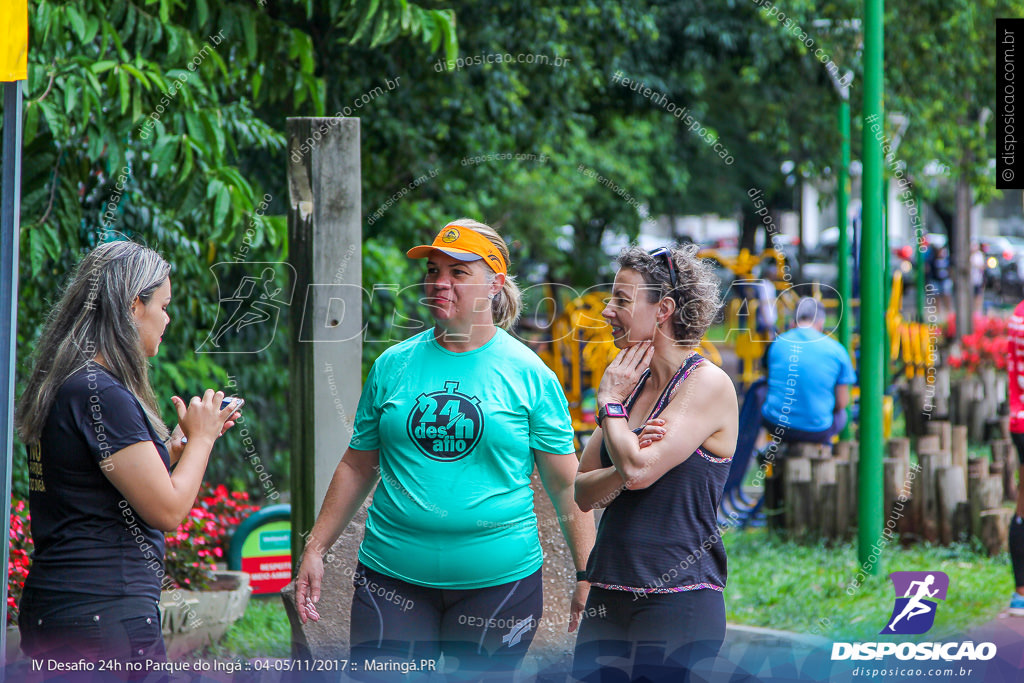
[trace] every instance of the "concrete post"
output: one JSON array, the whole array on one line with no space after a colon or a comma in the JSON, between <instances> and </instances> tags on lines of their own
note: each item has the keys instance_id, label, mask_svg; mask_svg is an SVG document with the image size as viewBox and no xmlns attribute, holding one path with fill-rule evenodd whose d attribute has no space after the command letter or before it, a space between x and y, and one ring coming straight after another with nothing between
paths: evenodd
<instances>
[{"instance_id":1,"label":"concrete post","mask_svg":"<svg viewBox=\"0 0 1024 683\"><path fill-rule=\"evenodd\" d=\"M360 128L358 118L288 118L289 260L296 272L295 301L302 305L292 309L290 374L292 392L289 399L291 417L292 551L296 568L304 543L304 536L311 529L337 465L351 437L355 412L361 388L362 321Z\"/></svg>"}]
</instances>

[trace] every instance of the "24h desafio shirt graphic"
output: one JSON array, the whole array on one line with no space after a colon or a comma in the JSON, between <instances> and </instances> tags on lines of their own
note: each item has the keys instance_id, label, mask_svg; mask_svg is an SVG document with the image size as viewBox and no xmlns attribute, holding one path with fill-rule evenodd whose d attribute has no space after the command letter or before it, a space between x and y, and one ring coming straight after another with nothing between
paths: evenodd
<instances>
[{"instance_id":1,"label":"24h desafio shirt graphic","mask_svg":"<svg viewBox=\"0 0 1024 683\"><path fill-rule=\"evenodd\" d=\"M351 448L379 451L380 479L368 516L359 558L367 567L417 585L457 589L480 588L514 581L532 574L542 563L530 478L534 465L533 450L573 455L573 433L567 403L557 378L530 349L501 329L483 347L467 353L452 353L437 344L432 328L386 351L373 363L358 405Z\"/></svg>"}]
</instances>

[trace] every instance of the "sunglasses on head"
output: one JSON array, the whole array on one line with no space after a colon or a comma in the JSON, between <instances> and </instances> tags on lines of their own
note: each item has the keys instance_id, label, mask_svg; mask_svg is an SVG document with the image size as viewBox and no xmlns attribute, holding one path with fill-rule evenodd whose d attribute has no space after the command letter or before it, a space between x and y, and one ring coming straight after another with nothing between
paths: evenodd
<instances>
[{"instance_id":1,"label":"sunglasses on head","mask_svg":"<svg viewBox=\"0 0 1024 683\"><path fill-rule=\"evenodd\" d=\"M677 278L676 267L669 247L660 247L649 252L649 255L654 258L663 257L667 266L669 274L671 287L674 290L677 286Z\"/></svg>"}]
</instances>

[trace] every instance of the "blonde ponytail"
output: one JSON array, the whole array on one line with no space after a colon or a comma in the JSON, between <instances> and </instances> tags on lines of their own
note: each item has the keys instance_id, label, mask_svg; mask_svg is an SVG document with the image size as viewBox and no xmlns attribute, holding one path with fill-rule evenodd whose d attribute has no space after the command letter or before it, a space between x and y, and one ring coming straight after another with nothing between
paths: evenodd
<instances>
[{"instance_id":1,"label":"blonde ponytail","mask_svg":"<svg viewBox=\"0 0 1024 683\"><path fill-rule=\"evenodd\" d=\"M492 316L495 325L507 331L511 330L519 319L522 308L522 299L520 290L513 276L507 272L503 287L492 300ZM495 229L478 221L467 218L461 218L449 223L475 231L485 237L498 249L509 269L511 266L508 248L504 240ZM497 275L487 266L490 283Z\"/></svg>"}]
</instances>

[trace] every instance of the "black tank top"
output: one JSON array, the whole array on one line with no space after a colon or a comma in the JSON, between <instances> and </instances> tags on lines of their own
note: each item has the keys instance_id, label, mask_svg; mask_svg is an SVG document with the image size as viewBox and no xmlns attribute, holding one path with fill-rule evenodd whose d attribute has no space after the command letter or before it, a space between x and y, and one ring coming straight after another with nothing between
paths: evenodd
<instances>
[{"instance_id":1,"label":"black tank top","mask_svg":"<svg viewBox=\"0 0 1024 683\"><path fill-rule=\"evenodd\" d=\"M593 584L603 588L650 593L670 593L701 589L723 590L726 584L727 564L725 549L717 523L717 513L732 458L719 458L698 448L689 458L664 474L647 488L634 490L624 489L605 510L599 524L597 539L587 565L587 578ZM694 353L687 359L665 389L650 416L656 418L670 401L676 388L704 358ZM649 376L646 370L627 402L627 409L631 409ZM603 442L600 453L602 468L613 465Z\"/></svg>"}]
</instances>

